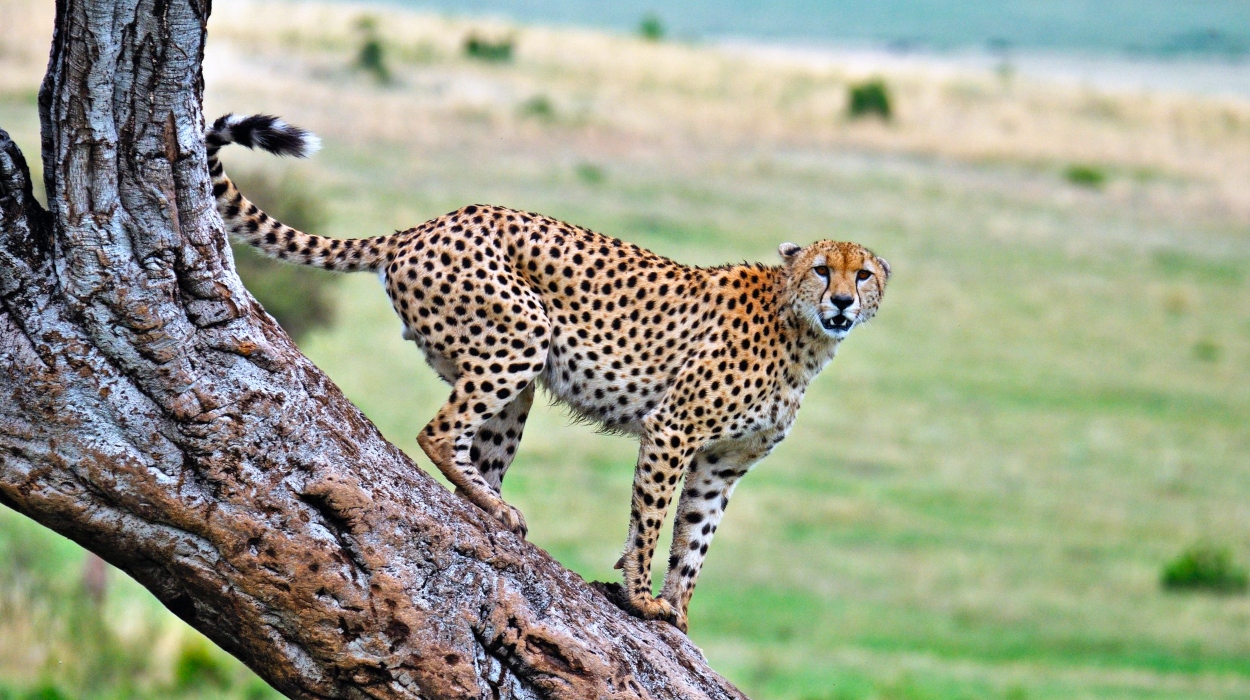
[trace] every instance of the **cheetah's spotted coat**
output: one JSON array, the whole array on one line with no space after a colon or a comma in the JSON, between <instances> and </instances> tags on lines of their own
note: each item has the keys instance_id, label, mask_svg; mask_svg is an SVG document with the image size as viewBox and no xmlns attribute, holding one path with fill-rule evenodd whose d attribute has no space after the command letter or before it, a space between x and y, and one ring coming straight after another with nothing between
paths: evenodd
<instances>
[{"instance_id":1,"label":"cheetah's spotted coat","mask_svg":"<svg viewBox=\"0 0 1250 700\"><path fill-rule=\"evenodd\" d=\"M685 630L687 609L702 562L738 479L787 435L808 384L833 357L842 338L875 314L891 270L885 261L855 243L821 241L805 247L781 244L782 266L747 265L701 268L682 265L630 244L540 215L492 206L472 205L393 235L345 241L309 235L275 221L240 195L215 156L222 145L238 143L288 155L305 155L312 137L269 116L218 119L205 136L218 208L229 230L276 259L342 271L381 270L387 292L404 325L403 336L416 342L435 371L453 387L447 402L417 438L422 449L458 492L520 536L527 530L521 513L500 498L500 486L518 445L538 382L575 412L609 429L640 435L627 544L617 568L624 568L624 603L639 617L666 619ZM668 570L660 597L652 596L650 570L660 526L682 480Z\"/></svg>"}]
</instances>

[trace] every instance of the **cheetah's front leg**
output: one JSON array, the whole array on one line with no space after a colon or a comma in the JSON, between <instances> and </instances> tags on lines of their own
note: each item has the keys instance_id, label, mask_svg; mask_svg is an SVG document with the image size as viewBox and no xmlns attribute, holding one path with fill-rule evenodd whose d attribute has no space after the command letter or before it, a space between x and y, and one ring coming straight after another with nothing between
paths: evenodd
<instances>
[{"instance_id":1,"label":"cheetah's front leg","mask_svg":"<svg viewBox=\"0 0 1250 700\"><path fill-rule=\"evenodd\" d=\"M686 477L676 517L667 572L661 597L672 605L677 615L677 626L685 631L687 627L687 610L704 560L737 481L756 462L763 457L763 453L733 452L725 454L703 452L696 456Z\"/></svg>"},{"instance_id":2,"label":"cheetah's front leg","mask_svg":"<svg viewBox=\"0 0 1250 700\"><path fill-rule=\"evenodd\" d=\"M674 624L678 623L677 611L667 600L653 597L651 586L651 565L661 526L674 493L676 484L698 446L689 436L668 430L650 431L643 436L634 478L630 528L624 554L621 561L624 572L625 597L632 613L644 619L661 619Z\"/></svg>"}]
</instances>

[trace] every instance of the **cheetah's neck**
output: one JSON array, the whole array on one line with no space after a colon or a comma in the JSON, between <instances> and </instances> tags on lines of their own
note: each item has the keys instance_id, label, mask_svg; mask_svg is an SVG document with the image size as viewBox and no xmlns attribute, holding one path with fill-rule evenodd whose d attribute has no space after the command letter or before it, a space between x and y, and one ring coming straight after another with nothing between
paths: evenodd
<instances>
[{"instance_id":1,"label":"cheetah's neck","mask_svg":"<svg viewBox=\"0 0 1250 700\"><path fill-rule=\"evenodd\" d=\"M783 269L777 269L778 276L775 282L776 297L782 322L781 327L788 354L788 362L784 363L785 371L784 380L789 388L802 393L816 376L833 360L840 341L814 328L811 323L785 301Z\"/></svg>"}]
</instances>

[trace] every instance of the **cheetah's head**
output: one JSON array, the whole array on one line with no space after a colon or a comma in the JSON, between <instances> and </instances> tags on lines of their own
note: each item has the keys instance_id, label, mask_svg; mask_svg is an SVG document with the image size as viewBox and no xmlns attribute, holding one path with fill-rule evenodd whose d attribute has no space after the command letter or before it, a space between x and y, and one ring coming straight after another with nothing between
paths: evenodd
<instances>
[{"instance_id":1,"label":"cheetah's head","mask_svg":"<svg viewBox=\"0 0 1250 700\"><path fill-rule=\"evenodd\" d=\"M856 326L869 320L875 315L891 273L890 264L862 246L848 242L818 241L804 248L792 243L783 243L778 247L786 269L786 292L791 306L799 317L810 323L814 329L840 341Z\"/></svg>"}]
</instances>

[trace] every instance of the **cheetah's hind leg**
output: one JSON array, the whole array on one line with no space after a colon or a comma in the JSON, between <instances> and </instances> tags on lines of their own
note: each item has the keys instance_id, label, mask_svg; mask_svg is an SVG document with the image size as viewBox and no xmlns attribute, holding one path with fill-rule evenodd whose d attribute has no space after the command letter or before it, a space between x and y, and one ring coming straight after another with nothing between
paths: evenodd
<instances>
[{"instance_id":1,"label":"cheetah's hind leg","mask_svg":"<svg viewBox=\"0 0 1250 700\"><path fill-rule=\"evenodd\" d=\"M514 400L482 426L475 437L470 457L478 470L495 493L501 493L502 480L515 456L535 394L535 383L531 382Z\"/></svg>"},{"instance_id":2,"label":"cheetah's hind leg","mask_svg":"<svg viewBox=\"0 0 1250 700\"><path fill-rule=\"evenodd\" d=\"M543 369L549 344L550 325L542 318L530 317L531 331L524 340L529 347L518 349L518 354L530 360L526 362L492 362L488 372L479 372L481 360L469 359L458 362L457 378L447 402L418 436L418 444L435 465L463 496L520 536L525 537L527 528L521 512L503 501L497 490L498 481L492 482L480 470L471 455L480 431L496 416L502 413L532 386ZM454 354L469 358L474 357L467 348L457 348ZM525 412L518 412L515 421ZM484 355L479 349L477 357Z\"/></svg>"}]
</instances>

